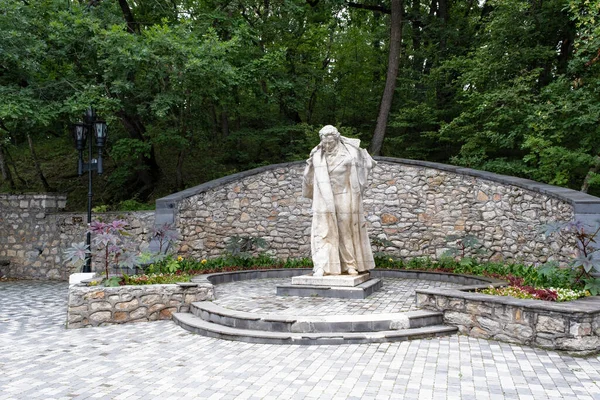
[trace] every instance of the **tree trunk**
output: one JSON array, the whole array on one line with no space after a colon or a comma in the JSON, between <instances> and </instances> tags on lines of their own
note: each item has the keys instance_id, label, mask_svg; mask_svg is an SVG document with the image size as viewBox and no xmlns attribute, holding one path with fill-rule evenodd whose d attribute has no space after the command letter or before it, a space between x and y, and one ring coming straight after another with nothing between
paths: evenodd
<instances>
[{"instance_id":1,"label":"tree trunk","mask_svg":"<svg viewBox=\"0 0 600 400\"><path fill-rule=\"evenodd\" d=\"M596 156L594 160L594 165L589 169L587 174L584 180L583 184L581 188L581 192L587 193L589 188L589 180L590 182L592 176L597 173L600 168L600 156Z\"/></svg>"},{"instance_id":2,"label":"tree trunk","mask_svg":"<svg viewBox=\"0 0 600 400\"><path fill-rule=\"evenodd\" d=\"M119 4L123 13L123 15L127 25L127 31L132 34L139 33L139 27L127 2L127 0L119 0Z\"/></svg>"},{"instance_id":3,"label":"tree trunk","mask_svg":"<svg viewBox=\"0 0 600 400\"><path fill-rule=\"evenodd\" d=\"M420 4L420 0L413 0L410 14L410 18L412 29L413 62L413 69L417 72L422 74L423 66L423 59L420 53L421 46L422 24L421 19Z\"/></svg>"},{"instance_id":4,"label":"tree trunk","mask_svg":"<svg viewBox=\"0 0 600 400\"><path fill-rule=\"evenodd\" d=\"M20 176L16 167L16 164L10 153L6 148L5 158L8 160L7 166L12 166L14 175L20 183L22 185L26 187L28 186L28 182Z\"/></svg>"},{"instance_id":5,"label":"tree trunk","mask_svg":"<svg viewBox=\"0 0 600 400\"><path fill-rule=\"evenodd\" d=\"M28 143L30 152L35 169L40 180L46 192L51 192L53 191L46 179L43 173L36 153L34 148L32 139L29 133L26 133Z\"/></svg>"},{"instance_id":6,"label":"tree trunk","mask_svg":"<svg viewBox=\"0 0 600 400\"><path fill-rule=\"evenodd\" d=\"M402 0L391 0L390 44L386 80L385 86L381 102L376 126L371 143L370 152L373 155L380 155L383 142L385 135L387 123L393 99L398 71L402 29Z\"/></svg>"},{"instance_id":7,"label":"tree trunk","mask_svg":"<svg viewBox=\"0 0 600 400\"><path fill-rule=\"evenodd\" d=\"M438 0L431 0L427 22L425 29L429 33L425 35L425 39L423 45L424 48L429 48L432 44L432 39L435 40L435 36L431 30L432 26L432 21L439 16L439 8ZM423 75L429 75L434 61L433 56L430 52L428 57L424 60L423 67Z\"/></svg>"},{"instance_id":8,"label":"tree trunk","mask_svg":"<svg viewBox=\"0 0 600 400\"><path fill-rule=\"evenodd\" d=\"M229 136L229 119L228 114L226 110L223 110L221 114L221 136L223 140Z\"/></svg>"},{"instance_id":9,"label":"tree trunk","mask_svg":"<svg viewBox=\"0 0 600 400\"><path fill-rule=\"evenodd\" d=\"M576 27L575 22L571 20L567 26L566 32L563 32L558 59L557 72L560 74L565 74L568 68L568 64L572 57L574 49L574 43L576 36Z\"/></svg>"},{"instance_id":10,"label":"tree trunk","mask_svg":"<svg viewBox=\"0 0 600 400\"><path fill-rule=\"evenodd\" d=\"M447 0L438 0L438 17L441 21L441 25L439 41L439 48L441 53L443 54L446 52L447 42L447 28L449 17L449 10Z\"/></svg>"},{"instance_id":11,"label":"tree trunk","mask_svg":"<svg viewBox=\"0 0 600 400\"><path fill-rule=\"evenodd\" d=\"M6 182L8 182L10 189L15 189L15 184L10 171L6 162L3 146L0 145L0 171L2 175L2 179Z\"/></svg>"},{"instance_id":12,"label":"tree trunk","mask_svg":"<svg viewBox=\"0 0 600 400\"><path fill-rule=\"evenodd\" d=\"M180 191L184 189L183 172L183 166L185 155L185 150L181 149L178 155L177 163L176 168L176 190Z\"/></svg>"},{"instance_id":13,"label":"tree trunk","mask_svg":"<svg viewBox=\"0 0 600 400\"><path fill-rule=\"evenodd\" d=\"M421 13L421 0L413 0L410 13L408 17L412 28L412 32L411 37L412 37L413 59L413 69L415 72L415 76L420 76L421 78L415 81L415 98L418 101L424 101L425 95L425 85L422 77L424 74L424 64L425 60L422 52L423 30L423 20L426 16Z\"/></svg>"},{"instance_id":14,"label":"tree trunk","mask_svg":"<svg viewBox=\"0 0 600 400\"><path fill-rule=\"evenodd\" d=\"M154 146L151 144L149 156L140 156L139 162L146 168L141 168L135 172L137 180L137 196L141 201L145 201L153 191L157 180L159 179L161 172L156 160ZM123 125L131 138L139 140L143 142L147 142L145 135L145 127L137 114L133 115L128 113L124 110L120 110L115 114L120 118Z\"/></svg>"}]
</instances>

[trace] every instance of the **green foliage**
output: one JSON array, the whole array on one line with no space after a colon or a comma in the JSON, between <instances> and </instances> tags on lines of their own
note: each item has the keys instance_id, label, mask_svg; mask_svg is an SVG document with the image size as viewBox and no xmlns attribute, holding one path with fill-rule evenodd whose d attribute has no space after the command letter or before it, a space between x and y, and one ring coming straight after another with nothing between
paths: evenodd
<instances>
[{"instance_id":1,"label":"green foliage","mask_svg":"<svg viewBox=\"0 0 600 400\"><path fill-rule=\"evenodd\" d=\"M153 205L149 205L144 203L142 203L134 199L129 199L127 200L121 201L118 205L118 206L116 211L136 211L153 209L154 207Z\"/></svg>"},{"instance_id":2,"label":"green foliage","mask_svg":"<svg viewBox=\"0 0 600 400\"><path fill-rule=\"evenodd\" d=\"M472 255L482 254L483 252L481 242L473 235L467 234L463 236L453 235L448 235L445 239L448 244L454 246L454 247L444 252L443 257L456 257L461 259L460 263L469 264L473 261L465 255L468 253Z\"/></svg>"},{"instance_id":3,"label":"green foliage","mask_svg":"<svg viewBox=\"0 0 600 400\"><path fill-rule=\"evenodd\" d=\"M96 2L3 0L0 10L0 146L13 182L1 178L0 191L43 191L39 173L31 168L33 156L27 144L31 138L40 167L53 189L70 193L69 208L85 209L87 189L84 179L74 179L76 155L68 138L70 126L90 104L108 122L110 132L106 150L105 175L94 180L95 200L113 209L134 210L143 205L163 195L223 176L262 165L304 159L318 140L318 127L334 123L345 133L368 142L373 131L385 81L389 35L389 16L352 6L353 2L253 2L245 0L231 4L219 1L127 2L135 22L129 31L119 2ZM394 101L383 150L385 155L448 162L578 188L599 194L600 117L598 0L445 2L445 9L435 2L420 0L404 3L403 45Z\"/></svg>"},{"instance_id":4,"label":"green foliage","mask_svg":"<svg viewBox=\"0 0 600 400\"><path fill-rule=\"evenodd\" d=\"M582 281L577 283L577 271L570 268L560 268L554 264L548 264L541 266L530 266L521 264L479 263L472 259L467 262L446 257L436 261L426 258L414 258L406 261L387 257L376 257L377 268L431 271L493 277L510 281L519 280L520 284L536 288L546 288L539 291L550 289L558 294L559 301L565 301L581 296L586 291L592 293L597 290L596 281L591 281L586 284ZM211 273L243 270L281 268L312 268L312 262L311 258L288 259L284 261L262 254L257 256L242 258L229 255L217 258L197 260L171 255L153 263L146 268L142 278L142 282L134 283L124 275L124 284L172 283L185 280L176 277L188 277L195 274ZM161 278L151 279L147 277L165 275L173 278L167 282ZM512 291L507 289L507 293Z\"/></svg>"},{"instance_id":5,"label":"green foliage","mask_svg":"<svg viewBox=\"0 0 600 400\"><path fill-rule=\"evenodd\" d=\"M288 258L285 262L284 261L283 268L313 268L313 262L311 258L305 257L303 258L292 259Z\"/></svg>"},{"instance_id":6,"label":"green foliage","mask_svg":"<svg viewBox=\"0 0 600 400\"><path fill-rule=\"evenodd\" d=\"M384 238L371 238L371 245L375 247L375 252L373 253L374 257L385 257L385 249L388 247L395 247L395 245L390 241Z\"/></svg>"},{"instance_id":7,"label":"green foliage","mask_svg":"<svg viewBox=\"0 0 600 400\"><path fill-rule=\"evenodd\" d=\"M120 276L115 276L104 279L102 282L103 286L108 287L116 287L120 286L120 282L122 281L122 277Z\"/></svg>"},{"instance_id":8,"label":"green foliage","mask_svg":"<svg viewBox=\"0 0 600 400\"><path fill-rule=\"evenodd\" d=\"M176 274L170 273L166 274L160 273L152 273L148 274L134 275L129 275L125 274L121 277L118 277L119 281L124 285L140 285L163 284L172 284L182 282L188 282L191 280L191 276L186 274Z\"/></svg>"},{"instance_id":9,"label":"green foliage","mask_svg":"<svg viewBox=\"0 0 600 400\"><path fill-rule=\"evenodd\" d=\"M595 296L600 294L600 279L596 278L584 278L583 280L585 284L584 289L588 291L593 295Z\"/></svg>"},{"instance_id":10,"label":"green foliage","mask_svg":"<svg viewBox=\"0 0 600 400\"><path fill-rule=\"evenodd\" d=\"M546 238L557 235L566 241L575 242L577 254L573 258L571 264L576 275L573 279L573 284L576 285L584 284L587 289L595 295L600 293L600 279L593 275L593 272L600 273L600 263L599 250L597 246L597 241L600 230L600 221L591 223L576 219L575 220L566 222L556 222L545 225L545 233Z\"/></svg>"},{"instance_id":11,"label":"green foliage","mask_svg":"<svg viewBox=\"0 0 600 400\"><path fill-rule=\"evenodd\" d=\"M375 257L376 268L389 269L398 269L432 271L436 271L470 275L495 277L501 279L506 279L511 276L523 279L523 284L535 287L544 287L584 289L584 281L577 281L578 271L572 268L561 268L556 264L550 263L539 266L485 262L481 263L472 258L456 259L452 257L443 257L437 261L426 258L414 258L406 261L389 257Z\"/></svg>"},{"instance_id":12,"label":"green foliage","mask_svg":"<svg viewBox=\"0 0 600 400\"><path fill-rule=\"evenodd\" d=\"M492 295L509 296L522 299L539 299L539 297L534 294L514 286L508 286L506 287L495 288L491 287L480 291L480 293L488 294ZM575 290L564 288L556 288L550 287L546 289L557 294L556 302L562 302L569 301L584 297L590 296L592 294L587 290Z\"/></svg>"},{"instance_id":13,"label":"green foliage","mask_svg":"<svg viewBox=\"0 0 600 400\"><path fill-rule=\"evenodd\" d=\"M92 208L92 212L97 213L105 213L111 211L125 211L123 212L131 211L152 210L156 206L153 204L148 204L140 202L135 199L129 199L121 201L117 204L113 205L104 204L96 206Z\"/></svg>"},{"instance_id":14,"label":"green foliage","mask_svg":"<svg viewBox=\"0 0 600 400\"><path fill-rule=\"evenodd\" d=\"M267 247L267 243L264 239L259 237L243 236L236 236L231 237L227 242L226 247L226 251L230 257L232 257L235 259L241 259L250 258L253 252Z\"/></svg>"},{"instance_id":15,"label":"green foliage","mask_svg":"<svg viewBox=\"0 0 600 400\"><path fill-rule=\"evenodd\" d=\"M155 272L174 273L180 269L181 267L176 259L173 259L172 257L168 257L159 263L151 265L148 272Z\"/></svg>"}]
</instances>

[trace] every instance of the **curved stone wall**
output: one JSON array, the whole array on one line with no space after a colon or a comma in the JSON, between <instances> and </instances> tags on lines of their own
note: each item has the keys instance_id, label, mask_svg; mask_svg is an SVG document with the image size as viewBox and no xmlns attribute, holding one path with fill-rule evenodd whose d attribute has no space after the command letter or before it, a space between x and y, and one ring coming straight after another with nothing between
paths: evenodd
<instances>
[{"instance_id":1,"label":"curved stone wall","mask_svg":"<svg viewBox=\"0 0 600 400\"><path fill-rule=\"evenodd\" d=\"M384 249L388 253L408 258L425 256L435 258L457 245L447 237L473 235L479 243L479 252L471 254L481 259L521 261L529 263L543 262L550 258L564 260L573 252L571 246L556 241L548 242L541 236L540 229L545 223L574 218L597 218L600 214L600 199L583 193L523 179L447 165L402 159L378 158L378 165L374 170L365 194L365 210L371 238L388 239L395 246ZM175 222L182 235L180 252L199 258L221 255L228 239L233 236L260 236L268 242L270 252L279 257L309 257L310 250L311 201L301 196L301 181L304 161L265 167L225 177L157 200L156 224Z\"/></svg>"}]
</instances>

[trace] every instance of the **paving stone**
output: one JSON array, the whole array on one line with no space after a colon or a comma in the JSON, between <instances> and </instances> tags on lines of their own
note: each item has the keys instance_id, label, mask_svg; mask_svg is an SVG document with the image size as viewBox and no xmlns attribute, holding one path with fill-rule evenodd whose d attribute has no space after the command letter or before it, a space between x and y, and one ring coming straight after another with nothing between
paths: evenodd
<instances>
[{"instance_id":1,"label":"paving stone","mask_svg":"<svg viewBox=\"0 0 600 400\"><path fill-rule=\"evenodd\" d=\"M600 399L600 359L596 357L581 359L559 353L461 336L447 337L399 343L323 346L265 345L226 341L190 334L168 321L163 321L73 330L65 330L67 283L18 281L0 283L0 399L200 399L278 399L491 399Z\"/></svg>"},{"instance_id":2,"label":"paving stone","mask_svg":"<svg viewBox=\"0 0 600 400\"><path fill-rule=\"evenodd\" d=\"M270 278L220 284L215 286L215 304L234 310L264 314L272 313L280 315L352 315L391 313L414 311L418 310L415 304L415 290L433 288L452 288L462 286L454 283L412 279L383 278L383 288L365 299L343 299L316 297L276 296L276 285L290 284L290 278Z\"/></svg>"}]
</instances>

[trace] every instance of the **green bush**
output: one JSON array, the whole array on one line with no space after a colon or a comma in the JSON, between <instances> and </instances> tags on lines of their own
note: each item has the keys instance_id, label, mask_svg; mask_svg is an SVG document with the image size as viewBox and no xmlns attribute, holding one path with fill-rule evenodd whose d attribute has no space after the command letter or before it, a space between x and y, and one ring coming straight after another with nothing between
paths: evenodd
<instances>
[{"instance_id":1,"label":"green bush","mask_svg":"<svg viewBox=\"0 0 600 400\"><path fill-rule=\"evenodd\" d=\"M139 285L162 284L172 284L180 282L188 282L191 280L191 276L187 274L162 274L151 274L131 275L131 276L124 274L122 278L122 283L125 285Z\"/></svg>"},{"instance_id":2,"label":"green bush","mask_svg":"<svg viewBox=\"0 0 600 400\"><path fill-rule=\"evenodd\" d=\"M443 257L437 261L427 258L415 258L408 260L397 259L389 256L379 256L375 258L376 267L382 269L397 269L431 271L493 277L506 280L510 277L522 278L523 284L534 287L567 289L580 290L584 289L584 282L576 282L576 270L569 268L562 268L552 263L536 266L521 264L509 264L486 262L479 262L474 259L466 257L460 260L450 257ZM229 253L223 257L198 260L171 255L149 265L144 272L148 274L198 274L240 270L282 268L312 268L313 264L311 258L305 258L281 260L262 253L256 257L242 256L234 256Z\"/></svg>"},{"instance_id":3,"label":"green bush","mask_svg":"<svg viewBox=\"0 0 600 400\"><path fill-rule=\"evenodd\" d=\"M426 258L415 258L405 261L388 257L379 256L375 258L376 268L389 269L399 269L433 271L440 271L452 273L494 277L500 279L510 276L523 278L524 284L536 287L550 287L570 289L583 289L585 283L576 281L576 270L569 268L562 268L555 264L550 263L539 266L535 266L520 264L508 264L488 262L481 263L468 257L458 260L452 257L443 257L437 261Z\"/></svg>"}]
</instances>

